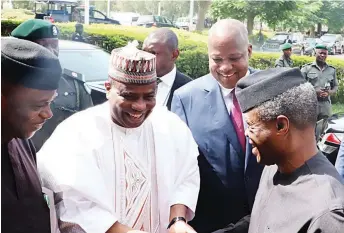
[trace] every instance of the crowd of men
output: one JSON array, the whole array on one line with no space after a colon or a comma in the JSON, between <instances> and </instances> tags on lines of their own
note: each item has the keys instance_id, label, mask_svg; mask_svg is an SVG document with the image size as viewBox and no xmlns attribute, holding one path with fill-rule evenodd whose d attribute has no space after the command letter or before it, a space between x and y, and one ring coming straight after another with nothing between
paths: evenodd
<instances>
[{"instance_id":1,"label":"crowd of men","mask_svg":"<svg viewBox=\"0 0 344 233\"><path fill-rule=\"evenodd\" d=\"M208 40L209 74L193 80L178 70L175 63L179 56L178 39L174 32L164 28L155 30L145 39L142 49L138 49L135 42L113 50L109 61L108 80L105 84L107 101L94 107L83 82L61 68L58 56L58 27L42 20L30 20L17 27L8 38L1 38L2 116L2 231L9 233L73 233L77 232L98 233L196 233L244 233L283 232L318 233L342 233L344 228L344 142L339 153L335 168L316 147L315 126L318 119L328 117L331 113L324 102L330 102L330 95L334 94L338 85L334 68L326 63L327 49L323 46L317 48L315 62L299 68L283 67L291 62L277 62L283 66L259 71L248 66L252 51L246 27L239 21L231 19L220 20L211 27ZM284 52L285 58L290 58L290 53ZM82 90L84 98L78 98ZM286 43L283 50L290 49Z\"/></svg>"}]
</instances>

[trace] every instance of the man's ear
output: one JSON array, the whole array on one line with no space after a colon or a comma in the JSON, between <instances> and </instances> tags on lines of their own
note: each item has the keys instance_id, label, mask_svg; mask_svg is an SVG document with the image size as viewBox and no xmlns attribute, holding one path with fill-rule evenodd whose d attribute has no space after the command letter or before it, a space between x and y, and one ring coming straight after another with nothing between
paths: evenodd
<instances>
[{"instance_id":1,"label":"man's ear","mask_svg":"<svg viewBox=\"0 0 344 233\"><path fill-rule=\"evenodd\" d=\"M276 122L276 127L278 134L283 135L287 134L289 132L290 124L289 120L286 116L282 115L281 115L277 117Z\"/></svg>"},{"instance_id":2,"label":"man's ear","mask_svg":"<svg viewBox=\"0 0 344 233\"><path fill-rule=\"evenodd\" d=\"M249 44L248 47L248 57L251 58L252 52L252 44Z\"/></svg>"},{"instance_id":3,"label":"man's ear","mask_svg":"<svg viewBox=\"0 0 344 233\"><path fill-rule=\"evenodd\" d=\"M180 53L178 49L177 49L173 51L172 56L173 61L176 61L179 56L179 52Z\"/></svg>"}]
</instances>

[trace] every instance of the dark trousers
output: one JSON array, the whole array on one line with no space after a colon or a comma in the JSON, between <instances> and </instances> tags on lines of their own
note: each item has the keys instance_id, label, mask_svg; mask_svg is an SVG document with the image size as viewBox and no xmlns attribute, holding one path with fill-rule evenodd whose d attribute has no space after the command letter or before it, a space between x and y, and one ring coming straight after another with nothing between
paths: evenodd
<instances>
[{"instance_id":1,"label":"dark trousers","mask_svg":"<svg viewBox=\"0 0 344 233\"><path fill-rule=\"evenodd\" d=\"M226 227L213 232L211 233L248 233L250 219L250 215L247 215L235 224L230 224Z\"/></svg>"}]
</instances>

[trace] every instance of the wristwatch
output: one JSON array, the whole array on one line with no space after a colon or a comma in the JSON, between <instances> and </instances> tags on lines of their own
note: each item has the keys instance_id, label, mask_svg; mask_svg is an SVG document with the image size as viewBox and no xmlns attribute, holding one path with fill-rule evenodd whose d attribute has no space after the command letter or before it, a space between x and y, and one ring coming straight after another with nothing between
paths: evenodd
<instances>
[{"instance_id":1,"label":"wristwatch","mask_svg":"<svg viewBox=\"0 0 344 233\"><path fill-rule=\"evenodd\" d=\"M187 222L185 218L183 217L174 217L169 224L167 228L168 229L174 224L178 221L184 221L186 223Z\"/></svg>"}]
</instances>

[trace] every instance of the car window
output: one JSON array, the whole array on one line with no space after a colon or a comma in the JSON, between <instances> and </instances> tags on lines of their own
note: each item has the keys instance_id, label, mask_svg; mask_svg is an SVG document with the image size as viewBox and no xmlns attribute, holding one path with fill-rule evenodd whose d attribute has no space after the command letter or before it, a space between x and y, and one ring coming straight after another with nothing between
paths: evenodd
<instances>
[{"instance_id":1,"label":"car window","mask_svg":"<svg viewBox=\"0 0 344 233\"><path fill-rule=\"evenodd\" d=\"M324 35L320 37L321 40L325 42L334 42L336 39L337 38L333 35Z\"/></svg>"},{"instance_id":2,"label":"car window","mask_svg":"<svg viewBox=\"0 0 344 233\"><path fill-rule=\"evenodd\" d=\"M173 24L169 19L165 18L164 18L166 21L166 23L172 25Z\"/></svg>"},{"instance_id":3,"label":"car window","mask_svg":"<svg viewBox=\"0 0 344 233\"><path fill-rule=\"evenodd\" d=\"M105 20L105 15L104 15L101 13L97 11L93 11L93 16L94 18L99 19Z\"/></svg>"},{"instance_id":4,"label":"car window","mask_svg":"<svg viewBox=\"0 0 344 233\"><path fill-rule=\"evenodd\" d=\"M153 22L153 16L140 16L137 21L137 23L142 23Z\"/></svg>"},{"instance_id":5,"label":"car window","mask_svg":"<svg viewBox=\"0 0 344 233\"><path fill-rule=\"evenodd\" d=\"M154 16L155 21L161 23L165 23L164 19L160 16Z\"/></svg>"},{"instance_id":6,"label":"car window","mask_svg":"<svg viewBox=\"0 0 344 233\"><path fill-rule=\"evenodd\" d=\"M280 41L287 39L287 36L289 35L283 34L278 34L280 35L276 35L271 38L271 40L282 40Z\"/></svg>"},{"instance_id":7,"label":"car window","mask_svg":"<svg viewBox=\"0 0 344 233\"><path fill-rule=\"evenodd\" d=\"M102 50L60 50L59 57L60 62L62 67L79 73L84 74L85 78L87 82L94 81L104 81L108 79L108 67L110 56L110 54Z\"/></svg>"}]
</instances>

